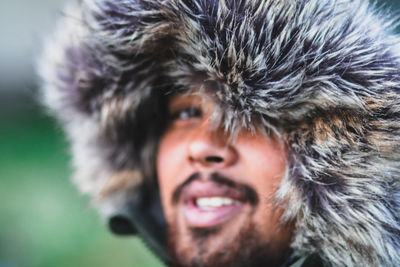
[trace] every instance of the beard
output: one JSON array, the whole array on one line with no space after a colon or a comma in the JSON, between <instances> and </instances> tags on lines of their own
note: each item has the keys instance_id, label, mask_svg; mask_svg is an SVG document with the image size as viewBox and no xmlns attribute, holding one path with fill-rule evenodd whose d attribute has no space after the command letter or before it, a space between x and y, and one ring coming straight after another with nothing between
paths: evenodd
<instances>
[{"instance_id":1,"label":"beard","mask_svg":"<svg viewBox=\"0 0 400 267\"><path fill-rule=\"evenodd\" d=\"M217 267L221 266L238 267L250 266L254 267L269 266L267 267L281 266L290 251L287 245L282 245L279 239L280 233L268 233L268 230L273 231L286 231L286 227L284 224L279 230L275 229L265 229L251 219L252 215L248 214L243 216L239 216L235 219L218 226L205 228L194 228L186 226L182 217L175 212L168 224L168 232L167 236L168 250L171 262L171 266L180 267ZM217 173L212 173L208 179L216 184L227 186L241 192L244 201L253 207L259 206L259 198L255 190L247 185L243 184L238 184L226 177L222 176ZM182 197L185 193L186 187L191 183L201 178L200 174L194 174L183 183L174 191L172 199L172 205L177 205ZM266 220L272 219L267 217Z\"/></svg>"},{"instance_id":2,"label":"beard","mask_svg":"<svg viewBox=\"0 0 400 267\"><path fill-rule=\"evenodd\" d=\"M234 238L230 237L219 246L211 248L214 243L215 238L221 239L223 235L219 236L223 230L222 228L202 229L189 229L184 234L178 230L177 224L171 224L168 231L168 244L169 252L172 262L171 266L180 267L215 267L219 266L242 267L249 266L256 267L267 266L271 267L276 266L282 266L289 251L282 253L277 253L272 244L260 238L262 234L255 230L254 224L250 223L238 232Z\"/></svg>"}]
</instances>

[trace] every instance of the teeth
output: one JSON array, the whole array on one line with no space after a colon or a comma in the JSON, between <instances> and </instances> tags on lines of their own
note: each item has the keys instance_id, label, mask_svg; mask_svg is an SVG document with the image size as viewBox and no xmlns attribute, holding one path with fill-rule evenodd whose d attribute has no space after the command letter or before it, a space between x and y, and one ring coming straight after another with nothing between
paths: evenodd
<instances>
[{"instance_id":1,"label":"teeth","mask_svg":"<svg viewBox=\"0 0 400 267\"><path fill-rule=\"evenodd\" d=\"M233 205L234 204L239 203L239 202L230 198L224 197L205 197L201 198L197 198L195 202L196 206L202 209L211 209L220 207L225 206Z\"/></svg>"}]
</instances>

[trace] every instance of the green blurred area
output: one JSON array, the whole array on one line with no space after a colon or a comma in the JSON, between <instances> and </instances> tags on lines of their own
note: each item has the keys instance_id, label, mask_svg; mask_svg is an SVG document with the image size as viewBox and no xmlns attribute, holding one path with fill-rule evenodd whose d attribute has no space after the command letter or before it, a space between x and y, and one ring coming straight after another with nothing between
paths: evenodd
<instances>
[{"instance_id":1,"label":"green blurred area","mask_svg":"<svg viewBox=\"0 0 400 267\"><path fill-rule=\"evenodd\" d=\"M45 116L37 109L18 114L3 114L0 118L0 261L0 267L29 266L35 267L54 266L62 267L71 266L121 266L163 266L147 249L137 237L118 237L112 235L89 204L87 198L80 195L70 180L71 171L68 165L69 159L66 143L61 132L52 120Z\"/></svg>"}]
</instances>

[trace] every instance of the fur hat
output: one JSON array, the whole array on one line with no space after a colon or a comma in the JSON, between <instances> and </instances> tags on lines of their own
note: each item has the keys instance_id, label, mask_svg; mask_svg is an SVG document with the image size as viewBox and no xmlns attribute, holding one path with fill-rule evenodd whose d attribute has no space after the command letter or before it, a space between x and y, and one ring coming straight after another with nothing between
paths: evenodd
<instances>
[{"instance_id":1,"label":"fur hat","mask_svg":"<svg viewBox=\"0 0 400 267\"><path fill-rule=\"evenodd\" d=\"M76 183L83 192L89 194L103 215L107 216L125 205L134 187L142 183L153 183L157 143L164 126L165 97L171 92L185 90L193 83L213 85L204 87L219 105L216 114L222 126L228 131L260 123L280 136L288 151L288 168L276 196L285 210L283 220L294 220L296 228L291 247L299 254L318 253L327 264L338 266L400 266L400 39L392 33L392 22L371 9L367 1L353 0L82 0L70 5L54 36L48 42L40 62L45 102L62 122L71 143Z\"/></svg>"}]
</instances>

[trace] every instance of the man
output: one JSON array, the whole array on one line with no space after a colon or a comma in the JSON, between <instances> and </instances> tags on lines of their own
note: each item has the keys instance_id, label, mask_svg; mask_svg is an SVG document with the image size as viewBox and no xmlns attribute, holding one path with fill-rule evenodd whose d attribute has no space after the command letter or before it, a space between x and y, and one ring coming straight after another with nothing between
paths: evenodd
<instances>
[{"instance_id":1,"label":"man","mask_svg":"<svg viewBox=\"0 0 400 267\"><path fill-rule=\"evenodd\" d=\"M274 136L269 136L263 131L242 130L229 142L230 138L220 129L212 128L212 114L215 110L214 103L203 99L196 95L175 95L169 100L168 109L170 116L168 123L159 143L157 162L158 178L163 206L169 227L169 241L175 261L185 266L195 265L202 266L206 263L212 266L230 266L241 265L248 266L275 265L282 262L282 258L287 252L291 234L291 228L280 224L282 211L271 200L286 170L286 157L284 149Z\"/></svg>"},{"instance_id":2,"label":"man","mask_svg":"<svg viewBox=\"0 0 400 267\"><path fill-rule=\"evenodd\" d=\"M96 206L116 233L138 232L168 264L175 266L396 266L400 265L400 218L399 113L400 103L399 38L389 32L389 21L374 13L366 2L354 0L131 0L82 0L70 7L55 36L48 44L41 62L41 73L44 80L46 102L56 113L63 123L71 143L77 183L82 191L91 195Z\"/></svg>"}]
</instances>

